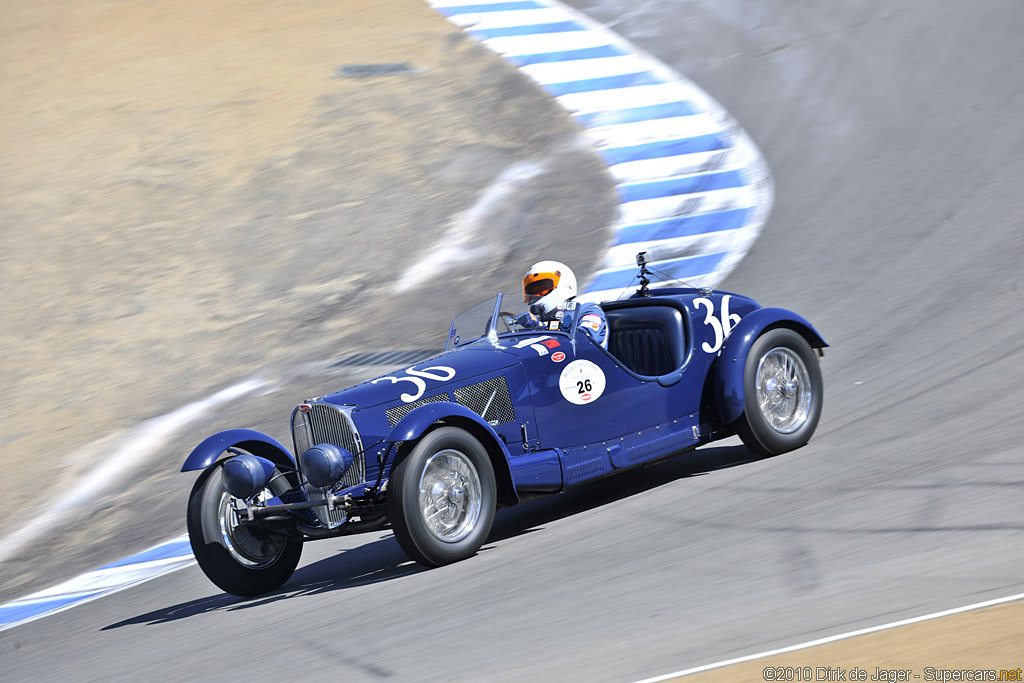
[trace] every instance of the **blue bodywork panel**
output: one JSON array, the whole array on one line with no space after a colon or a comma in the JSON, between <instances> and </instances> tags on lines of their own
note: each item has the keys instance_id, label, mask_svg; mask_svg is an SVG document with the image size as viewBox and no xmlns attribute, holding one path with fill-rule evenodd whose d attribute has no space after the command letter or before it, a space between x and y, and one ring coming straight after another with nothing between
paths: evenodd
<instances>
[{"instance_id":1,"label":"blue bodywork panel","mask_svg":"<svg viewBox=\"0 0 1024 683\"><path fill-rule=\"evenodd\" d=\"M272 437L252 429L237 428L219 432L207 438L194 448L181 468L182 472L203 469L214 463L227 448L234 447L274 462L285 470L296 470L296 461L289 451Z\"/></svg>"},{"instance_id":2,"label":"blue bodywork panel","mask_svg":"<svg viewBox=\"0 0 1024 683\"><path fill-rule=\"evenodd\" d=\"M527 452L511 457L509 461L517 492L524 493L555 493L560 491L564 488L563 469L561 452L557 449L548 449Z\"/></svg>"}]
</instances>

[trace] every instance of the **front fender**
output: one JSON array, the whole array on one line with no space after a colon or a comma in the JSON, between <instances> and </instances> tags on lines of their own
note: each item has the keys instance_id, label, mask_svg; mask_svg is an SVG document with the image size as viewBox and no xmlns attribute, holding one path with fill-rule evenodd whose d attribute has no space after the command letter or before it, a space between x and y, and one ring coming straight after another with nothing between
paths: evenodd
<instances>
[{"instance_id":1,"label":"front fender","mask_svg":"<svg viewBox=\"0 0 1024 683\"><path fill-rule=\"evenodd\" d=\"M509 463L510 456L504 443L491 426L476 413L460 404L449 402L435 402L418 407L403 417L392 430L386 440L390 442L413 442L424 434L432 424L440 420L468 431L478 439L487 451L494 468L498 489L498 502L503 505L516 505L519 500Z\"/></svg>"},{"instance_id":2,"label":"front fender","mask_svg":"<svg viewBox=\"0 0 1024 683\"><path fill-rule=\"evenodd\" d=\"M730 424L740 417L744 409L744 372L746 359L752 345L763 332L770 327L786 327L800 333L808 342L812 348L821 348L829 346L821 336L807 320L795 313L782 308L761 308L745 316L732 330L715 363L714 392L717 415L721 423Z\"/></svg>"},{"instance_id":3,"label":"front fender","mask_svg":"<svg viewBox=\"0 0 1024 683\"><path fill-rule=\"evenodd\" d=\"M493 440L501 441L496 433L478 414L457 403L444 401L427 404L416 408L400 419L388 436L386 440L392 442L402 441L407 442L416 440L425 433L428 427L439 420L454 416L472 420L488 433Z\"/></svg>"},{"instance_id":4,"label":"front fender","mask_svg":"<svg viewBox=\"0 0 1024 683\"><path fill-rule=\"evenodd\" d=\"M237 428L219 432L205 439L190 453L181 469L182 472L204 469L214 463L227 448L235 447L278 464L283 470L297 470L295 459L287 449L272 437L252 429Z\"/></svg>"}]
</instances>

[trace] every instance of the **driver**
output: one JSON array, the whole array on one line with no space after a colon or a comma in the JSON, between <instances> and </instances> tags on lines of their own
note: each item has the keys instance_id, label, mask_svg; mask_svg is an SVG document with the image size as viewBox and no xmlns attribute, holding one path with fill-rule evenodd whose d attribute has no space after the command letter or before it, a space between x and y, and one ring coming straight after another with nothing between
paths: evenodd
<instances>
[{"instance_id":1,"label":"driver","mask_svg":"<svg viewBox=\"0 0 1024 683\"><path fill-rule=\"evenodd\" d=\"M575 319L577 328L581 329L598 345L607 348L607 322L603 311L597 303L569 304L576 296L576 279L570 267L555 261L541 261L531 266L523 279L524 302L529 304L529 313L522 315L517 321L522 327L570 330Z\"/></svg>"}]
</instances>

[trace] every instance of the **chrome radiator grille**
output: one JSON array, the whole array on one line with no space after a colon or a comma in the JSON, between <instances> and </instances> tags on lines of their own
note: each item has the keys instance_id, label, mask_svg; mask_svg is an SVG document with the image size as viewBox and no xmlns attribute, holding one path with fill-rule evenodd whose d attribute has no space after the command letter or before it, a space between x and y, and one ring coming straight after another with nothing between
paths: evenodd
<instances>
[{"instance_id":1,"label":"chrome radiator grille","mask_svg":"<svg viewBox=\"0 0 1024 683\"><path fill-rule=\"evenodd\" d=\"M292 434L297 457L313 446L322 443L328 443L346 449L354 455L353 465L345 475L332 489L339 490L365 482L365 459L359 435L350 416L344 408L324 403L310 403L308 413L296 408L292 421ZM338 526L346 520L346 513L340 509L329 511L325 505L312 510L323 525L330 527ZM308 495L312 499L326 497L327 490L307 486Z\"/></svg>"}]
</instances>

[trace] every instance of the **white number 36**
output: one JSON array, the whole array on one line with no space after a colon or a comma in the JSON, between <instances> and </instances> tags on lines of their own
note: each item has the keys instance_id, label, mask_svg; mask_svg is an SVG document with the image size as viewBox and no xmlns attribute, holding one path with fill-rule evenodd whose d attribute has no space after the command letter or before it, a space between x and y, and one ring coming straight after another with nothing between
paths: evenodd
<instances>
[{"instance_id":1,"label":"white number 36","mask_svg":"<svg viewBox=\"0 0 1024 683\"><path fill-rule=\"evenodd\" d=\"M418 370L411 368L405 370L408 376L397 377L393 376L385 376L372 380L371 384L387 380L391 383L406 382L412 384L416 389L415 393L403 393L400 398L403 402L408 403L418 400L422 396L426 389L425 379L441 382L451 380L456 374L456 370L446 366L434 366Z\"/></svg>"},{"instance_id":2,"label":"white number 36","mask_svg":"<svg viewBox=\"0 0 1024 683\"><path fill-rule=\"evenodd\" d=\"M694 305L699 308L704 307L706 311L705 324L711 326L714 334L714 343L702 342L702 349L708 353L715 353L719 351L732 329L741 319L738 314L730 314L729 309L730 294L722 297L720 316L715 317L714 303L709 299L703 297L694 299Z\"/></svg>"}]
</instances>

